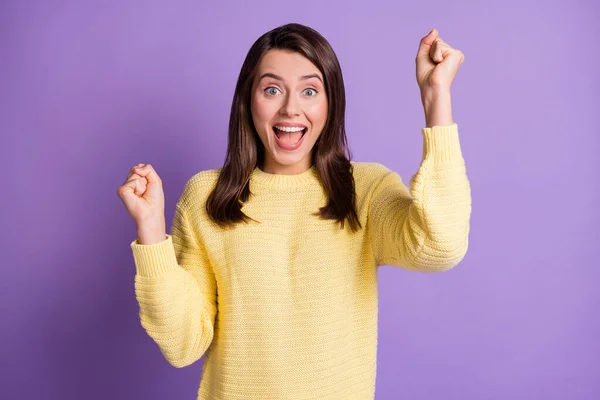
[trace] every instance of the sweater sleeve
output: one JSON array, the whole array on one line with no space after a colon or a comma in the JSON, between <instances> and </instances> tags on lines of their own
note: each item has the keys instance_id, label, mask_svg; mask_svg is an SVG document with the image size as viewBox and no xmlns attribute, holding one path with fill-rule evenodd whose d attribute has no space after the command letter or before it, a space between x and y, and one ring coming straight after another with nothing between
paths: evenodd
<instances>
[{"instance_id":1,"label":"sweater sleeve","mask_svg":"<svg viewBox=\"0 0 600 400\"><path fill-rule=\"evenodd\" d=\"M465 163L460 147L457 123L446 126L437 126L422 129L423 139L423 158L417 173L410 179L410 190L403 182L399 175L385 167L382 176L371 195L367 223L376 264L394 266L421 272L437 272L450 269L460 262L466 254L470 227L471 201L470 185L466 173Z\"/></svg>"},{"instance_id":2,"label":"sweater sleeve","mask_svg":"<svg viewBox=\"0 0 600 400\"><path fill-rule=\"evenodd\" d=\"M180 368L191 364L200 359L212 342L215 317L217 312L215 276L211 268L206 252L195 234L186 211L182 195L177 204L171 231L171 235L167 235L164 241L149 245L139 244L137 239L131 244L137 272L135 276L135 292L139 305L139 315L142 325L150 337L156 342L164 356L172 366Z\"/></svg>"}]
</instances>

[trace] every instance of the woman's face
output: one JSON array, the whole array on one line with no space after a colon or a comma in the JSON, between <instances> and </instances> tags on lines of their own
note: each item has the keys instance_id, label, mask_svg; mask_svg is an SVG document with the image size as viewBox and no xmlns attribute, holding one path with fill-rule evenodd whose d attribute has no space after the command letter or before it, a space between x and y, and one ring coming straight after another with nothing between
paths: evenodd
<instances>
[{"instance_id":1,"label":"woman's face","mask_svg":"<svg viewBox=\"0 0 600 400\"><path fill-rule=\"evenodd\" d=\"M308 170L311 166L313 146L320 135L327 119L328 107L323 77L317 67L299 53L281 50L270 50L262 58L252 88L251 110L254 125L265 148L265 161L261 168L264 172L278 174L297 174ZM294 126L304 128L300 132ZM277 128L283 128L290 132L286 132Z\"/></svg>"}]
</instances>

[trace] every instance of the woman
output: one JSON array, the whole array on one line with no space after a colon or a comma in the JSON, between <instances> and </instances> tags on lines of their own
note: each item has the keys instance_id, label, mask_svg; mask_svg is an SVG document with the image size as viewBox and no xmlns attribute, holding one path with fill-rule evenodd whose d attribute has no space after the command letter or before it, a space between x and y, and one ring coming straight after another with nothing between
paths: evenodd
<instances>
[{"instance_id":1,"label":"woman","mask_svg":"<svg viewBox=\"0 0 600 400\"><path fill-rule=\"evenodd\" d=\"M471 205L470 188L458 138L457 125L452 121L450 109L450 86L464 57L442 41L434 29L421 41L416 60L417 77L425 112L423 160L408 189L398 174L378 163L350 161L344 126L345 94L341 70L336 55L325 38L309 27L290 23L267 32L253 44L243 64L236 87L230 116L228 150L223 168L199 172L189 179L177 203L170 236L166 234L162 182L151 165L137 164L117 192L137 225L138 238L131 245L136 267L135 288L140 307L141 323L173 367L185 367L206 354L197 399L374 399L377 333L377 266L391 265L426 273L452 269L467 251Z\"/></svg>"}]
</instances>

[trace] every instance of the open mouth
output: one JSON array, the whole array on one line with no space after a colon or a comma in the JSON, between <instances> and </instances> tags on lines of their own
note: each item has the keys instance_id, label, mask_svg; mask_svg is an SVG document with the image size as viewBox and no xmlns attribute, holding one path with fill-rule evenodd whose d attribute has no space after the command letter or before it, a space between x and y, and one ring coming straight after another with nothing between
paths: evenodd
<instances>
[{"instance_id":1,"label":"open mouth","mask_svg":"<svg viewBox=\"0 0 600 400\"><path fill-rule=\"evenodd\" d=\"M276 136L282 141L290 145L294 145L300 142L307 131L307 128L303 128L302 130L289 132L283 131L273 126L272 128Z\"/></svg>"}]
</instances>

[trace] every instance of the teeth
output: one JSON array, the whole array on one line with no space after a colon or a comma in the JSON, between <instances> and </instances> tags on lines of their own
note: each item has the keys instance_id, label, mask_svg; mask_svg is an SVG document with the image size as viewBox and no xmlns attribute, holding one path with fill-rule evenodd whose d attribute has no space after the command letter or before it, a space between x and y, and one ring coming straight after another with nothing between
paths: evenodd
<instances>
[{"instance_id":1,"label":"teeth","mask_svg":"<svg viewBox=\"0 0 600 400\"><path fill-rule=\"evenodd\" d=\"M304 128L300 127L279 127L275 126L276 129L286 132L296 132L304 130Z\"/></svg>"}]
</instances>

